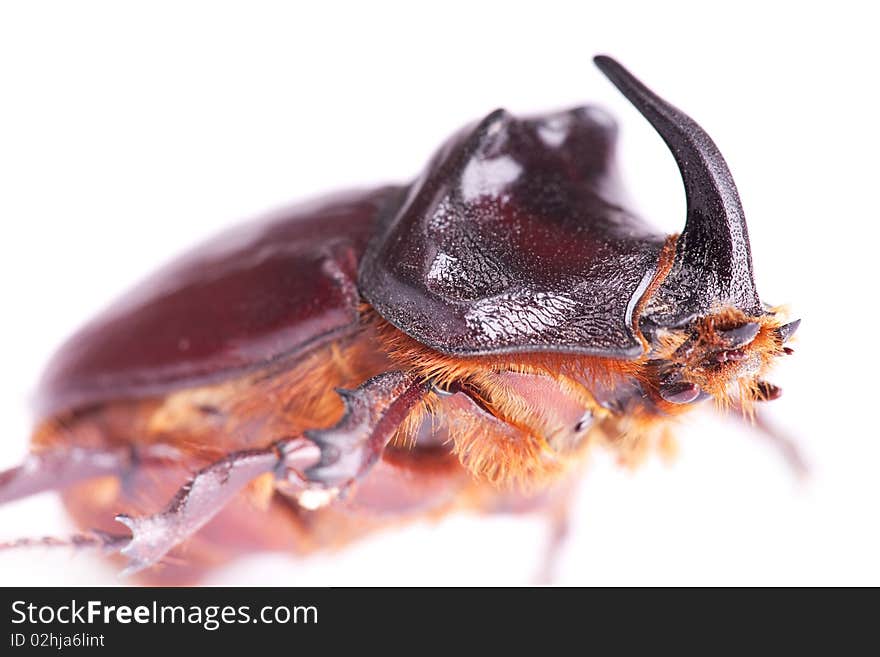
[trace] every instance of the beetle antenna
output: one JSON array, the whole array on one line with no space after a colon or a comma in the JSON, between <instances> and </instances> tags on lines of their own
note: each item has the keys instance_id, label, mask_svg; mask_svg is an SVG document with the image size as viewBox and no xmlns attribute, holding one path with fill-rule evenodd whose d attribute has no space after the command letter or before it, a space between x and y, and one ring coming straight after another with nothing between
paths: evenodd
<instances>
[{"instance_id":1,"label":"beetle antenna","mask_svg":"<svg viewBox=\"0 0 880 657\"><path fill-rule=\"evenodd\" d=\"M651 124L670 148L682 176L687 200L687 218L685 228L678 240L675 266L658 293L659 305L664 306L662 324L672 325L688 319L684 316L706 311L716 304L733 305L748 314L762 314L760 301L755 288L752 272L752 262L745 216L737 189L728 167L714 141L693 119L655 94L618 62L608 56L601 55L594 57L594 63ZM686 291L687 298L681 300L682 290ZM663 303L677 298L678 303Z\"/></svg>"}]
</instances>

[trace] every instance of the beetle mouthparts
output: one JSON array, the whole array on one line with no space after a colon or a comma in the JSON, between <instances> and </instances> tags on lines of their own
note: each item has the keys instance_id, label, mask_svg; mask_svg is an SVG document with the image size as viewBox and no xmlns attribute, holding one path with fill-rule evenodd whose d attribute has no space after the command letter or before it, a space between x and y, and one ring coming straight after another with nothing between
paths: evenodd
<instances>
[{"instance_id":1,"label":"beetle mouthparts","mask_svg":"<svg viewBox=\"0 0 880 657\"><path fill-rule=\"evenodd\" d=\"M751 343L760 331L760 324L756 322L747 322L739 326L729 329L722 329L716 331L718 337L727 349L736 349Z\"/></svg>"},{"instance_id":2,"label":"beetle mouthparts","mask_svg":"<svg viewBox=\"0 0 880 657\"><path fill-rule=\"evenodd\" d=\"M745 217L736 187L727 165L714 142L693 119L655 94L615 60L600 54L594 58L595 64L651 124L669 147L681 173L687 199L687 221L677 244L675 265L646 310L652 322L661 326L680 325L690 317L703 314L716 305L733 306L749 314L760 314L760 301L753 281L751 256Z\"/></svg>"}]
</instances>

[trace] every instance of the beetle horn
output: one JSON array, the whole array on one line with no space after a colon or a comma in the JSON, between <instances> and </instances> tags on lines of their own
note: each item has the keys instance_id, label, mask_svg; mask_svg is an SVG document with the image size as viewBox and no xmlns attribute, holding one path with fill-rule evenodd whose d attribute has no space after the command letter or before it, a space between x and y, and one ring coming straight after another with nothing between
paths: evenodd
<instances>
[{"instance_id":1,"label":"beetle horn","mask_svg":"<svg viewBox=\"0 0 880 657\"><path fill-rule=\"evenodd\" d=\"M614 59L601 55L594 58L594 63L653 126L671 150L682 176L687 200L687 217L685 227L677 242L675 262L670 272L646 309L646 317L656 324L668 326L681 324L719 304L734 306L749 314L760 314L761 304L754 285L751 256L745 217L736 187L727 165L714 142L694 120L656 95Z\"/></svg>"}]
</instances>

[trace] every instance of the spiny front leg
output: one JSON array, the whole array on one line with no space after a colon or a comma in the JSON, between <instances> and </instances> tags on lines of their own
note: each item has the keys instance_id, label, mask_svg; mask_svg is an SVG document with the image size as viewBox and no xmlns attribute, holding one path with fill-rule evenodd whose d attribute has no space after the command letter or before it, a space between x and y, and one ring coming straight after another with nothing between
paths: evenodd
<instances>
[{"instance_id":1,"label":"spiny front leg","mask_svg":"<svg viewBox=\"0 0 880 657\"><path fill-rule=\"evenodd\" d=\"M379 458L389 441L415 404L422 400L429 388L428 384L417 384L413 375L400 372L389 372L372 378L356 390L337 390L346 408L343 417L337 425L329 429L306 431L304 435L320 448L320 460L306 471L306 479L313 487L317 484L330 489L344 490L365 474Z\"/></svg>"},{"instance_id":2,"label":"spiny front leg","mask_svg":"<svg viewBox=\"0 0 880 657\"><path fill-rule=\"evenodd\" d=\"M163 511L154 515L137 518L122 514L115 518L131 530L131 538L119 551L129 558L129 563L123 574L135 573L158 562L173 548L195 533L221 511L224 506L250 482L261 475L280 471L299 472L319 458L317 447L306 438L280 441L265 449L240 451L231 454L199 471L182 487Z\"/></svg>"},{"instance_id":3,"label":"spiny front leg","mask_svg":"<svg viewBox=\"0 0 880 657\"><path fill-rule=\"evenodd\" d=\"M137 572L158 562L171 550L199 530L251 481L267 473L274 474L281 488L307 505L315 506L317 502L327 502L365 475L376 461L408 413L423 397L427 387L405 372L387 372L372 378L353 391L339 390L345 405L345 412L338 424L331 429L308 431L302 436L279 441L267 448L233 453L201 470L181 489L163 511L155 515L138 518L121 515L116 518L131 530L132 538L120 551L130 559L126 574Z\"/></svg>"}]
</instances>

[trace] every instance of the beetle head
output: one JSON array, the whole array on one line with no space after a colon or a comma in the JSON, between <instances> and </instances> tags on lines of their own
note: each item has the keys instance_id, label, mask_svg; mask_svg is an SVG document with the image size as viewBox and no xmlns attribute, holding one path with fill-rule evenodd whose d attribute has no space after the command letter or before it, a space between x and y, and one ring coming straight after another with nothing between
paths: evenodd
<instances>
[{"instance_id":1,"label":"beetle head","mask_svg":"<svg viewBox=\"0 0 880 657\"><path fill-rule=\"evenodd\" d=\"M784 324L776 313L765 311L755 288L746 220L735 183L723 157L712 139L694 120L652 92L614 59L597 55L595 63L659 133L669 147L680 170L686 194L687 214L684 230L676 240L665 277L647 301L638 320L641 332L651 337L653 350L666 356L652 361L654 383L661 397L672 404L695 401L708 393L725 401L737 387L741 401L778 397L779 390L761 378L777 355L790 352L784 345L799 323Z\"/></svg>"},{"instance_id":2,"label":"beetle head","mask_svg":"<svg viewBox=\"0 0 880 657\"><path fill-rule=\"evenodd\" d=\"M590 106L534 117L518 117L500 110L454 134L437 152L423 172L383 214L359 267L359 290L378 315L418 343L446 357L498 357L511 364L537 353L563 355L573 361L598 357L627 362L621 368L639 367L647 360L667 363L655 371L657 384L668 398L683 399L703 391L720 393L741 380L754 389L766 364L785 348L775 337L785 322L764 308L755 288L745 217L733 179L715 144L693 120L655 95L613 59L597 56L597 65L659 132L671 150L682 174L687 201L687 218L680 236L664 236L627 209L614 161L615 123L603 112Z\"/></svg>"},{"instance_id":3,"label":"beetle head","mask_svg":"<svg viewBox=\"0 0 880 657\"><path fill-rule=\"evenodd\" d=\"M696 319L687 328L658 330L654 347L657 358L648 361L647 372L649 383L662 400L672 404L686 404L711 396L723 403L733 399L746 409L752 401L766 401L774 399L781 394L779 388L764 381L764 377L778 356L793 352L786 344L798 327L799 321L784 323L779 314L770 312L754 317L731 308Z\"/></svg>"}]
</instances>

